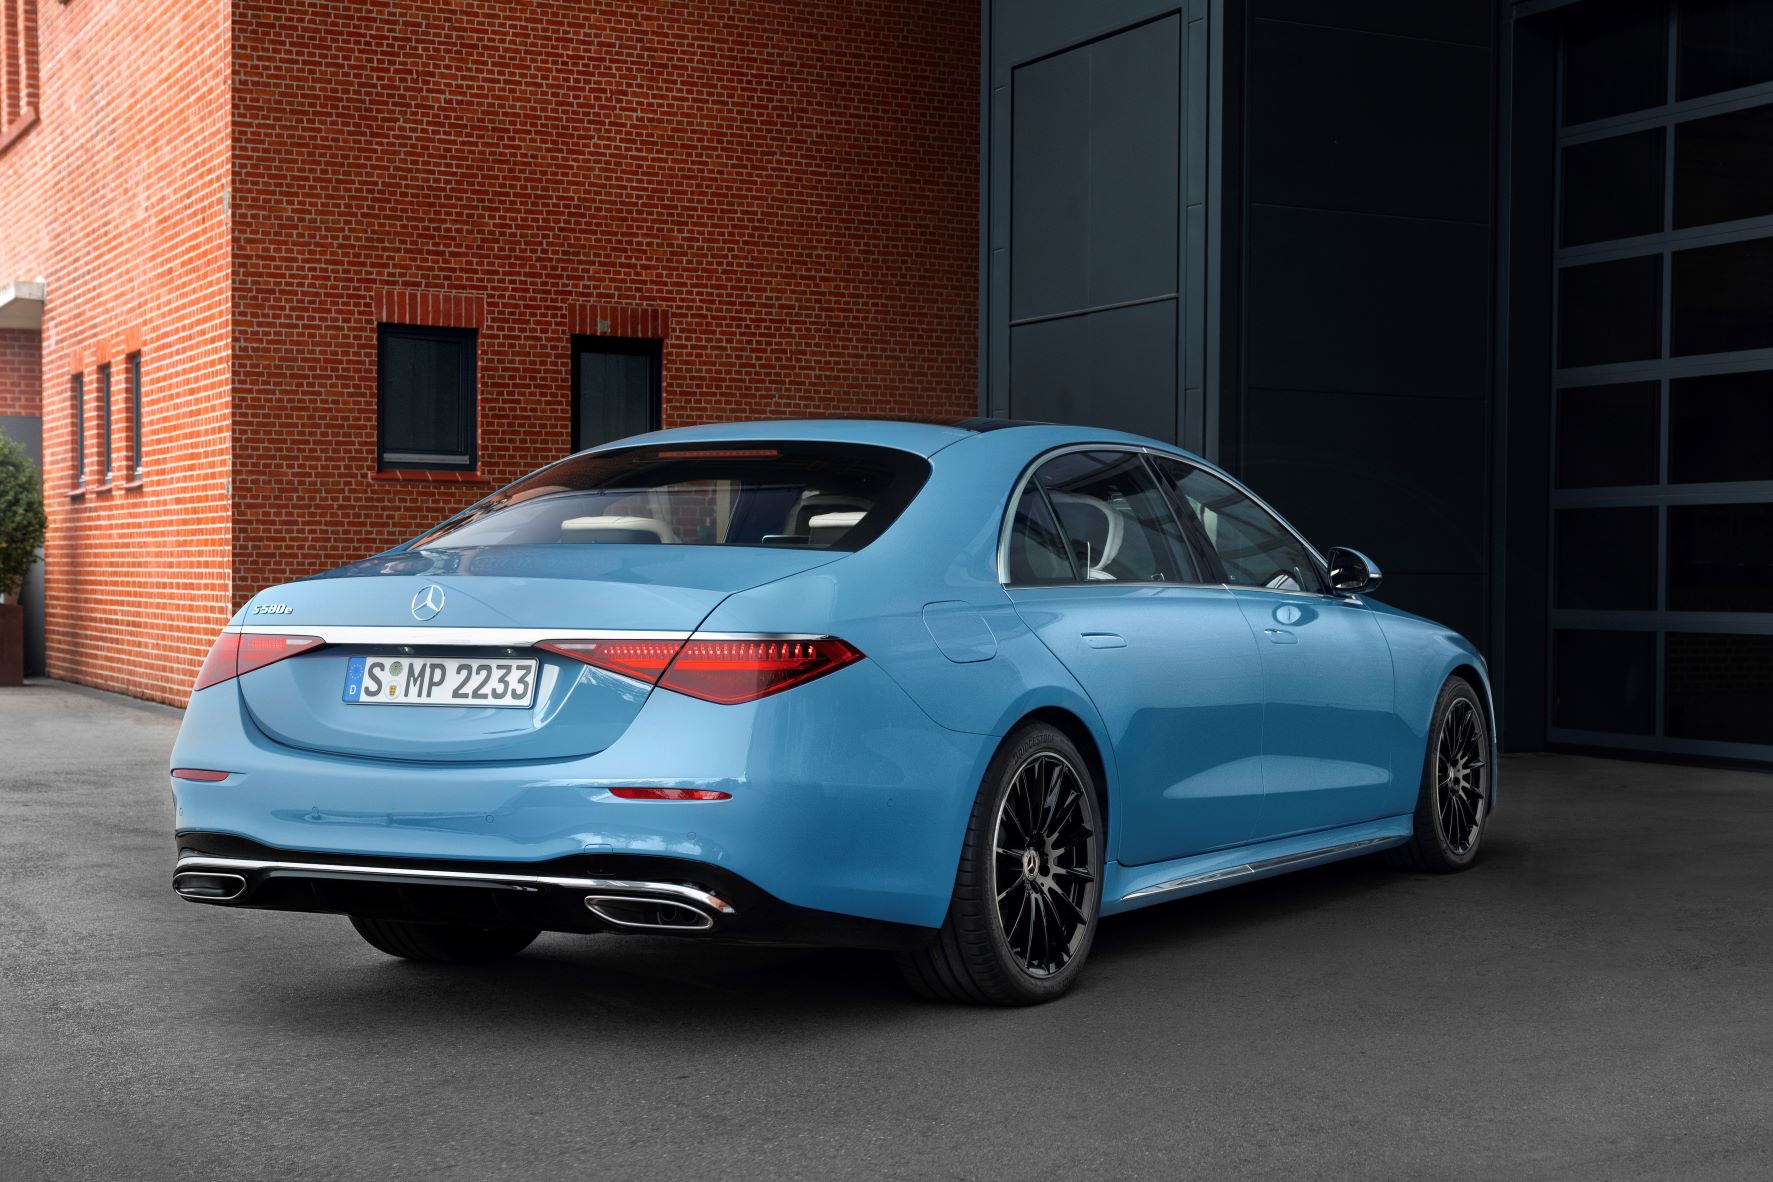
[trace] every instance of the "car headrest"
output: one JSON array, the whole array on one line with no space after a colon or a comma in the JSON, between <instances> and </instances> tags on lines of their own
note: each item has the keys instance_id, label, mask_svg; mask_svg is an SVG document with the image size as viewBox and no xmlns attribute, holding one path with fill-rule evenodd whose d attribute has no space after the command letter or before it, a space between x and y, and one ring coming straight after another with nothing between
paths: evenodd
<instances>
[{"instance_id":1,"label":"car headrest","mask_svg":"<svg viewBox=\"0 0 1773 1182\"><path fill-rule=\"evenodd\" d=\"M1124 523L1120 514L1106 502L1098 498L1076 493L1052 492L1050 498L1066 536L1075 548L1085 548L1075 556L1086 569L1085 578L1102 580L1115 578L1106 569L1119 553L1124 537Z\"/></svg>"},{"instance_id":2,"label":"car headrest","mask_svg":"<svg viewBox=\"0 0 1773 1182\"><path fill-rule=\"evenodd\" d=\"M649 544L667 543L675 540L675 533L666 522L654 518L609 515L577 517L565 520L560 525L562 542Z\"/></svg>"}]
</instances>

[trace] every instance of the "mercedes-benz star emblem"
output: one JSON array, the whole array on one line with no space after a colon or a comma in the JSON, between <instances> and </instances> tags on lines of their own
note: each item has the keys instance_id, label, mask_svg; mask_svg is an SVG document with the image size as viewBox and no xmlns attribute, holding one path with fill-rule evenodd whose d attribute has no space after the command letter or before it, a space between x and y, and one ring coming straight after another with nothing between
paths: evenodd
<instances>
[{"instance_id":1,"label":"mercedes-benz star emblem","mask_svg":"<svg viewBox=\"0 0 1773 1182\"><path fill-rule=\"evenodd\" d=\"M411 602L411 614L421 622L431 620L439 614L445 604L445 594L443 589L435 584L428 584L415 594Z\"/></svg>"}]
</instances>

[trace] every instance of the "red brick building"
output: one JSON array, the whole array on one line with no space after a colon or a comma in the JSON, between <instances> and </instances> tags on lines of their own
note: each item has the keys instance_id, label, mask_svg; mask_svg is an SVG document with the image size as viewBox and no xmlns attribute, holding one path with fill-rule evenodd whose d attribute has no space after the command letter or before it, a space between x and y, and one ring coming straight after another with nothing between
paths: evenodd
<instances>
[{"instance_id":1,"label":"red brick building","mask_svg":"<svg viewBox=\"0 0 1773 1182\"><path fill-rule=\"evenodd\" d=\"M387 547L525 471L626 425L827 414L963 417L977 411L979 5L971 0L864 5L803 0L694 4L432 0L363 5L324 0L164 0L150 18L123 0L0 0L0 420L39 416L50 517L44 600L48 675L178 703L216 630L255 589Z\"/></svg>"}]
</instances>

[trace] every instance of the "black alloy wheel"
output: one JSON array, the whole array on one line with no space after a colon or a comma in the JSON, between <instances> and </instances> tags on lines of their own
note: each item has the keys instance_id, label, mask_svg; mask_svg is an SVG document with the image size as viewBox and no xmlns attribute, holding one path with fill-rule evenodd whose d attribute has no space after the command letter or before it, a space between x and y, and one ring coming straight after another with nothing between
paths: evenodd
<instances>
[{"instance_id":1,"label":"black alloy wheel","mask_svg":"<svg viewBox=\"0 0 1773 1182\"><path fill-rule=\"evenodd\" d=\"M1066 734L1045 723L1029 723L1012 732L1001 745L986 773L969 822L952 899L944 924L925 947L899 957L902 970L914 989L932 999L976 1004L1027 1005L1052 1000L1069 989L1084 965L1095 935L1100 907L1103 837L1101 797L1089 764Z\"/></svg>"},{"instance_id":2,"label":"black alloy wheel","mask_svg":"<svg viewBox=\"0 0 1773 1182\"><path fill-rule=\"evenodd\" d=\"M1446 874L1463 870L1475 863L1489 815L1491 763L1490 733L1483 703L1470 684L1458 675L1448 679L1435 703L1410 843L1388 852L1389 861L1400 868Z\"/></svg>"},{"instance_id":3,"label":"black alloy wheel","mask_svg":"<svg viewBox=\"0 0 1773 1182\"><path fill-rule=\"evenodd\" d=\"M1087 789L1074 766L1052 751L1040 751L1016 771L996 817L992 887L1001 929L1019 966L1032 977L1048 977L1066 968L1085 941L1092 921L1090 887L1097 877L1090 864L1094 834L1085 800Z\"/></svg>"}]
</instances>

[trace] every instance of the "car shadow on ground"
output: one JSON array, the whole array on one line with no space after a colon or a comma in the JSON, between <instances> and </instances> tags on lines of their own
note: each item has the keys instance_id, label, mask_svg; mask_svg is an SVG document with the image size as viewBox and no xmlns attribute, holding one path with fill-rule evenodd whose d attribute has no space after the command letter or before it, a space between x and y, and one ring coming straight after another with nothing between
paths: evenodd
<instances>
[{"instance_id":1,"label":"car shadow on ground","mask_svg":"<svg viewBox=\"0 0 1773 1182\"><path fill-rule=\"evenodd\" d=\"M695 942L667 937L545 935L520 958L483 965L425 965L371 957L312 971L299 985L305 1005L281 1010L284 1020L297 1025L347 1006L361 1020L390 1025L460 1021L553 1031L594 1016L633 1028L813 1029L854 1023L915 1019L930 1008L901 983L890 956L875 952ZM1389 895L1432 877L1401 874L1377 858L1363 858L1259 881L1106 919L1099 931L1088 972L1074 997L1083 998L1095 989L1174 990L1175 959L1211 958L1252 932L1321 910L1371 907L1379 923ZM1486 850L1485 865L1503 866L1518 855L1504 842ZM354 939L340 920L340 939Z\"/></svg>"}]
</instances>

